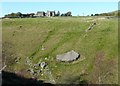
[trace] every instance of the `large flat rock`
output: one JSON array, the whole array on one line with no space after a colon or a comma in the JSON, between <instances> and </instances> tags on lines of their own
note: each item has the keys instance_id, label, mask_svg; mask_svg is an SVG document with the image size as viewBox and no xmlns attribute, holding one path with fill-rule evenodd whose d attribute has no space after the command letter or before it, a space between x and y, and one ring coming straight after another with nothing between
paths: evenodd
<instances>
[{"instance_id":1,"label":"large flat rock","mask_svg":"<svg viewBox=\"0 0 120 86\"><path fill-rule=\"evenodd\" d=\"M80 54L79 54L73 50L70 50L72 51L59 55L56 56L56 59L60 61L64 61L67 62L77 60L80 56Z\"/></svg>"}]
</instances>

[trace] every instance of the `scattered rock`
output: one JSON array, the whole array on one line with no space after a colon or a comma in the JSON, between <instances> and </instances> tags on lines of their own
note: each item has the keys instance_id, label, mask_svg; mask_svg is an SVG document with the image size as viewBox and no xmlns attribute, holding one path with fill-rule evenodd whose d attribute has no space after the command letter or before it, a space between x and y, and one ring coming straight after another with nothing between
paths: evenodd
<instances>
[{"instance_id":1,"label":"scattered rock","mask_svg":"<svg viewBox=\"0 0 120 86\"><path fill-rule=\"evenodd\" d=\"M89 27L86 31L86 32L92 29L96 24L95 22L90 26Z\"/></svg>"},{"instance_id":2,"label":"scattered rock","mask_svg":"<svg viewBox=\"0 0 120 86\"><path fill-rule=\"evenodd\" d=\"M30 72L30 69L27 69L28 72Z\"/></svg>"},{"instance_id":3,"label":"scattered rock","mask_svg":"<svg viewBox=\"0 0 120 86\"><path fill-rule=\"evenodd\" d=\"M47 58L44 59L47 60Z\"/></svg>"},{"instance_id":4,"label":"scattered rock","mask_svg":"<svg viewBox=\"0 0 120 86\"><path fill-rule=\"evenodd\" d=\"M16 64L17 63L22 59L19 57L17 57L15 60Z\"/></svg>"},{"instance_id":5,"label":"scattered rock","mask_svg":"<svg viewBox=\"0 0 120 86\"><path fill-rule=\"evenodd\" d=\"M41 50L45 50L45 48L46 47L42 46Z\"/></svg>"},{"instance_id":6,"label":"scattered rock","mask_svg":"<svg viewBox=\"0 0 120 86\"><path fill-rule=\"evenodd\" d=\"M22 28L22 25L20 25L19 28Z\"/></svg>"},{"instance_id":7,"label":"scattered rock","mask_svg":"<svg viewBox=\"0 0 120 86\"><path fill-rule=\"evenodd\" d=\"M34 74L37 74L37 71L34 71Z\"/></svg>"},{"instance_id":8,"label":"scattered rock","mask_svg":"<svg viewBox=\"0 0 120 86\"><path fill-rule=\"evenodd\" d=\"M47 66L47 63L45 62L41 62L40 67L41 65L42 70L43 69Z\"/></svg>"},{"instance_id":9,"label":"scattered rock","mask_svg":"<svg viewBox=\"0 0 120 86\"><path fill-rule=\"evenodd\" d=\"M42 72L42 70L38 70L37 72L38 74Z\"/></svg>"},{"instance_id":10,"label":"scattered rock","mask_svg":"<svg viewBox=\"0 0 120 86\"><path fill-rule=\"evenodd\" d=\"M38 68L38 64L34 64L35 69L37 66Z\"/></svg>"},{"instance_id":11,"label":"scattered rock","mask_svg":"<svg viewBox=\"0 0 120 86\"><path fill-rule=\"evenodd\" d=\"M34 66L35 69L38 69L38 66Z\"/></svg>"},{"instance_id":12,"label":"scattered rock","mask_svg":"<svg viewBox=\"0 0 120 86\"><path fill-rule=\"evenodd\" d=\"M41 66L41 62L38 62L38 66Z\"/></svg>"},{"instance_id":13,"label":"scattered rock","mask_svg":"<svg viewBox=\"0 0 120 86\"><path fill-rule=\"evenodd\" d=\"M31 74L35 73L33 72L35 71L31 68L29 68Z\"/></svg>"},{"instance_id":14,"label":"scattered rock","mask_svg":"<svg viewBox=\"0 0 120 86\"><path fill-rule=\"evenodd\" d=\"M43 69L39 69L42 71L43 71Z\"/></svg>"}]
</instances>

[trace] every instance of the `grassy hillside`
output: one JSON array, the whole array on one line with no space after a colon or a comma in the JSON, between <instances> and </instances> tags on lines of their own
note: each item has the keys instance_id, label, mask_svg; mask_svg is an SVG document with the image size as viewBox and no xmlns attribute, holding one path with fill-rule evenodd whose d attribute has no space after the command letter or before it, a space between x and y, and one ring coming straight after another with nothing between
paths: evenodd
<instances>
[{"instance_id":1,"label":"grassy hillside","mask_svg":"<svg viewBox=\"0 0 120 86\"><path fill-rule=\"evenodd\" d=\"M96 15L103 16L109 16L120 17L120 10L116 10L118 11L107 12L109 13L102 13Z\"/></svg>"},{"instance_id":2,"label":"grassy hillside","mask_svg":"<svg viewBox=\"0 0 120 86\"><path fill-rule=\"evenodd\" d=\"M117 19L108 19L101 17L59 17L56 17L52 18L35 18L13 19L4 19L2 23L3 41L2 40L3 50L3 60L7 66L5 70L6 71L14 72L19 75L29 78L32 77L28 71L26 70L30 67L25 63L27 56L33 64L34 64L40 61L44 61L48 63L49 69L51 72L51 76L57 84L60 83L64 84L65 83L91 83L96 84L100 83L109 84L117 84L118 82L118 77L117 79L118 73L118 24ZM76 61L71 63L67 63L61 62L56 61L56 55L65 53L71 50L73 50L79 53L82 56ZM40 74L39 74L35 76L38 80L43 80L46 82L51 82L52 84L50 76L44 73ZM85 30L94 22L96 22L96 26L90 31L86 32ZM19 62L17 63L14 61L19 58ZM45 50L41 50L43 45L44 49L45 47Z\"/></svg>"}]
</instances>

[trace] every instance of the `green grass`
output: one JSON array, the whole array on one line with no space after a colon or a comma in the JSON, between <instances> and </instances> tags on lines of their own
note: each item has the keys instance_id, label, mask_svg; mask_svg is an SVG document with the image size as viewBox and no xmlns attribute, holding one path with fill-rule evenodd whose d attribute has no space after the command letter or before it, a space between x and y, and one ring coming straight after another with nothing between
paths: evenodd
<instances>
[{"instance_id":1,"label":"green grass","mask_svg":"<svg viewBox=\"0 0 120 86\"><path fill-rule=\"evenodd\" d=\"M96 83L113 84L118 83L118 77L117 79L118 69L118 61L117 63L118 57L118 24L117 19L100 19L100 17L54 17L52 18L35 18L13 19L4 19L2 22L3 42L3 50L5 53L5 57L6 55L8 60L7 62L10 66L5 70L14 71L19 71L23 69L25 70L28 67L25 65L25 61L26 57L29 57L32 61L32 63L36 63L40 60L45 61L44 58L48 58L47 62L48 62L51 71L56 83L71 83L67 80L73 76L74 77L72 81L76 83L81 83L81 80L86 81L89 83ZM75 50L76 52L80 53L81 56L79 60L72 63L68 63L58 62L55 60L56 55L64 53L71 50ZM86 33L85 30L94 22L98 23L97 24L92 30ZM13 62L15 57L21 57L21 59L19 64ZM47 75L42 77L40 75L39 79L48 79ZM44 45L45 49L43 52L41 49L42 45L43 47ZM102 79L99 83L98 81L99 75ZM104 78L105 74L109 71L108 75ZM80 76L85 73L86 75ZM26 77L28 77L28 74L26 74ZM12 60L13 64L10 63ZM15 56L10 56L13 55ZM101 58L100 60L98 59ZM83 59L82 61L80 60Z\"/></svg>"}]
</instances>

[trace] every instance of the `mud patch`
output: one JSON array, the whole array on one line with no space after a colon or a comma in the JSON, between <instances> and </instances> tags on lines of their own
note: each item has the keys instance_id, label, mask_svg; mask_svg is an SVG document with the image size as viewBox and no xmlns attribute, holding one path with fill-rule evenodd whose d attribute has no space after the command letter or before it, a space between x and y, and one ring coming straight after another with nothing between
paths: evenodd
<instances>
[{"instance_id":1,"label":"mud patch","mask_svg":"<svg viewBox=\"0 0 120 86\"><path fill-rule=\"evenodd\" d=\"M105 53L102 51L100 51L96 53L95 60L95 66L101 65L99 64L103 61Z\"/></svg>"},{"instance_id":2,"label":"mud patch","mask_svg":"<svg viewBox=\"0 0 120 86\"><path fill-rule=\"evenodd\" d=\"M116 75L115 74L116 70L115 72L116 66L114 66L118 63L116 63L114 58L109 60L107 59L105 59L105 53L102 51L100 51L96 53L93 65L94 65L93 68L91 76L92 78L92 83L97 84L107 84L107 82L112 82L110 83L115 82L114 79L116 77L112 77Z\"/></svg>"}]
</instances>

